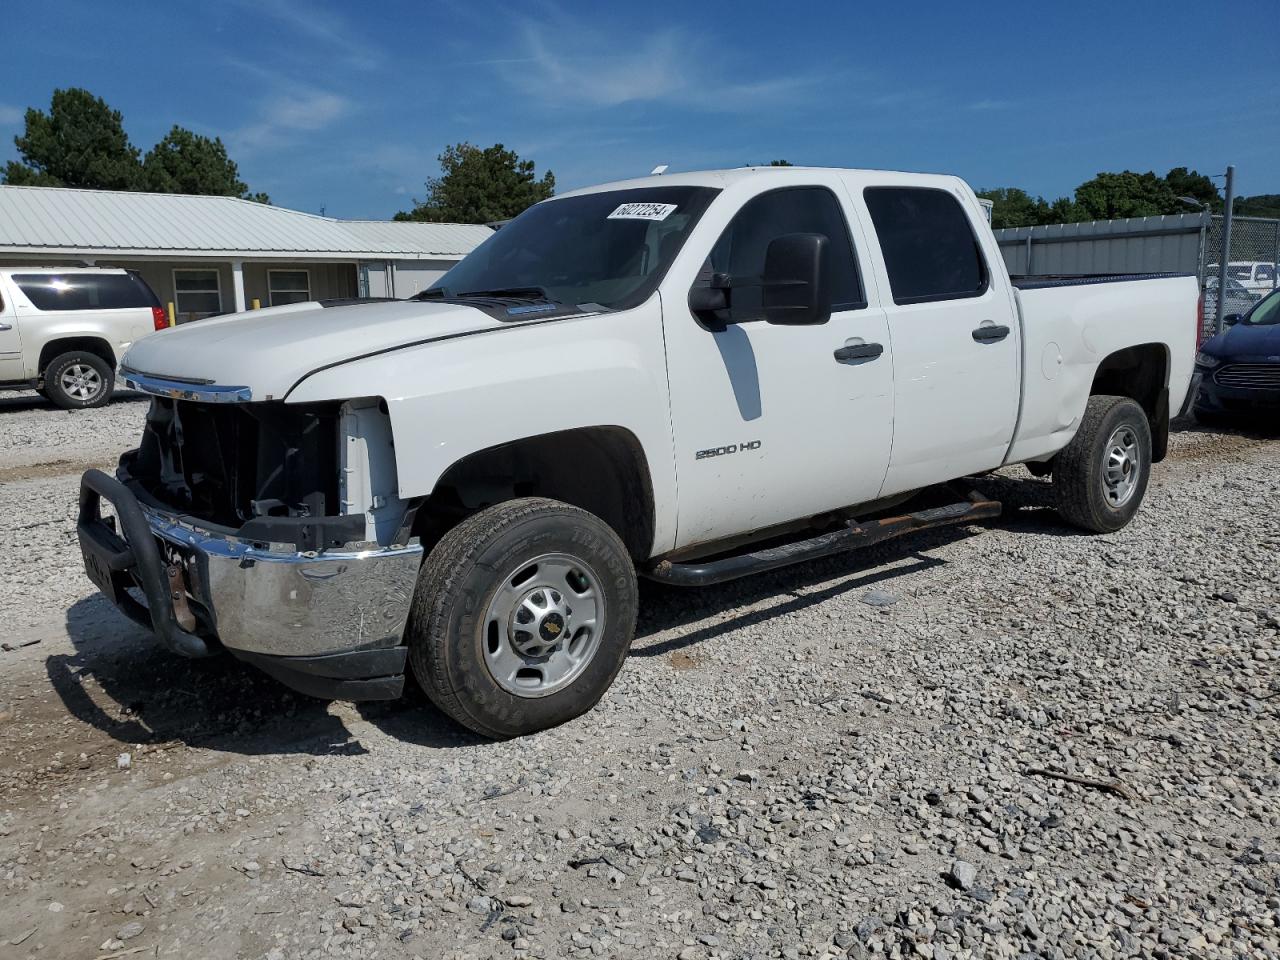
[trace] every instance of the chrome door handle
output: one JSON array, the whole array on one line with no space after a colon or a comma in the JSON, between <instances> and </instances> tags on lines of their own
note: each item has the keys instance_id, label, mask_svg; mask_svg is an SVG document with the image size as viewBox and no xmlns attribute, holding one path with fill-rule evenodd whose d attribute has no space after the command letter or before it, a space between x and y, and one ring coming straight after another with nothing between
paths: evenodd
<instances>
[{"instance_id":1,"label":"chrome door handle","mask_svg":"<svg viewBox=\"0 0 1280 960\"><path fill-rule=\"evenodd\" d=\"M9 323L0 323L0 332L8 331L13 329L13 325Z\"/></svg>"},{"instance_id":2,"label":"chrome door handle","mask_svg":"<svg viewBox=\"0 0 1280 960\"><path fill-rule=\"evenodd\" d=\"M884 350L883 345L879 343L863 343L861 344L847 345L836 349L833 355L838 362L847 362L859 360L872 360L881 356Z\"/></svg>"}]
</instances>

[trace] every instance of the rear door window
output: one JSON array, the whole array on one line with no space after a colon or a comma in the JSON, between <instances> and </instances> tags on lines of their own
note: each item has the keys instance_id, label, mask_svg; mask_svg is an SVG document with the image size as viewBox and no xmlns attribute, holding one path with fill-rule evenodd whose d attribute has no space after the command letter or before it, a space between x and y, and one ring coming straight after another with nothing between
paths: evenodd
<instances>
[{"instance_id":1,"label":"rear door window","mask_svg":"<svg viewBox=\"0 0 1280 960\"><path fill-rule=\"evenodd\" d=\"M145 308L159 306L159 302L149 287L135 274L69 274L14 274L13 281L37 309L47 311L89 310Z\"/></svg>"},{"instance_id":2,"label":"rear door window","mask_svg":"<svg viewBox=\"0 0 1280 960\"><path fill-rule=\"evenodd\" d=\"M989 274L976 237L963 208L955 196L942 189L905 187L867 187L864 194L885 260L894 302L900 305L979 296L988 288Z\"/></svg>"}]
</instances>

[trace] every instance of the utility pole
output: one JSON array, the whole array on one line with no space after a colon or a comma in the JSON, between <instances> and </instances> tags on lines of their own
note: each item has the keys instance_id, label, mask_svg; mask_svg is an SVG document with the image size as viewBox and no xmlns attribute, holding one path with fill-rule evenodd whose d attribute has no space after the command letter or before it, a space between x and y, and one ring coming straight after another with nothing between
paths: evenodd
<instances>
[{"instance_id":1,"label":"utility pole","mask_svg":"<svg viewBox=\"0 0 1280 960\"><path fill-rule=\"evenodd\" d=\"M1228 264L1230 256L1234 197L1234 165L1227 165L1225 181L1225 205L1222 229L1222 246L1219 261L1219 271L1214 326L1215 334L1222 332L1227 288Z\"/></svg>"}]
</instances>

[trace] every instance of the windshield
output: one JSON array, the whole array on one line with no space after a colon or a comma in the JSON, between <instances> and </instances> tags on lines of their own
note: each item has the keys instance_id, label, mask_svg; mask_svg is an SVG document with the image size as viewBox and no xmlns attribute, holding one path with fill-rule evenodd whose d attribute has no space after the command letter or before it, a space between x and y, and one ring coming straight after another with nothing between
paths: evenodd
<instances>
[{"instance_id":1,"label":"windshield","mask_svg":"<svg viewBox=\"0 0 1280 960\"><path fill-rule=\"evenodd\" d=\"M463 297L485 293L548 300L589 309L627 309L644 301L655 289L690 232L718 190L703 187L673 186L611 191L550 200L531 207L485 241L420 297Z\"/></svg>"},{"instance_id":2,"label":"windshield","mask_svg":"<svg viewBox=\"0 0 1280 960\"><path fill-rule=\"evenodd\" d=\"M1275 325L1280 324L1280 291L1275 291L1257 303L1247 315L1243 321L1248 325Z\"/></svg>"},{"instance_id":3,"label":"windshield","mask_svg":"<svg viewBox=\"0 0 1280 960\"><path fill-rule=\"evenodd\" d=\"M1251 279L1252 273L1252 265L1229 265L1228 270L1228 276L1240 280L1247 280Z\"/></svg>"}]
</instances>

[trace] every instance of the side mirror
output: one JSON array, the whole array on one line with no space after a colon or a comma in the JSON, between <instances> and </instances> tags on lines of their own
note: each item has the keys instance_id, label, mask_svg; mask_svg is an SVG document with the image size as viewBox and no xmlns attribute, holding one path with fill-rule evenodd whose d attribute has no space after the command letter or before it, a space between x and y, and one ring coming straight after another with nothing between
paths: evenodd
<instances>
[{"instance_id":1,"label":"side mirror","mask_svg":"<svg viewBox=\"0 0 1280 960\"><path fill-rule=\"evenodd\" d=\"M690 311L696 315L703 314L716 314L729 309L729 295L730 281L728 276L722 273L712 274L707 284L699 284L690 289L688 303ZM720 321L725 319L722 315L714 318Z\"/></svg>"},{"instance_id":2,"label":"side mirror","mask_svg":"<svg viewBox=\"0 0 1280 960\"><path fill-rule=\"evenodd\" d=\"M765 320L769 323L783 325L813 325L827 323L831 314L831 296L829 284L829 244L827 236L811 233L797 233L776 237L767 246L762 283L762 306Z\"/></svg>"},{"instance_id":3,"label":"side mirror","mask_svg":"<svg viewBox=\"0 0 1280 960\"><path fill-rule=\"evenodd\" d=\"M1223 321L1224 326L1233 326L1239 323L1243 318L1241 314L1237 313L1225 315Z\"/></svg>"}]
</instances>

